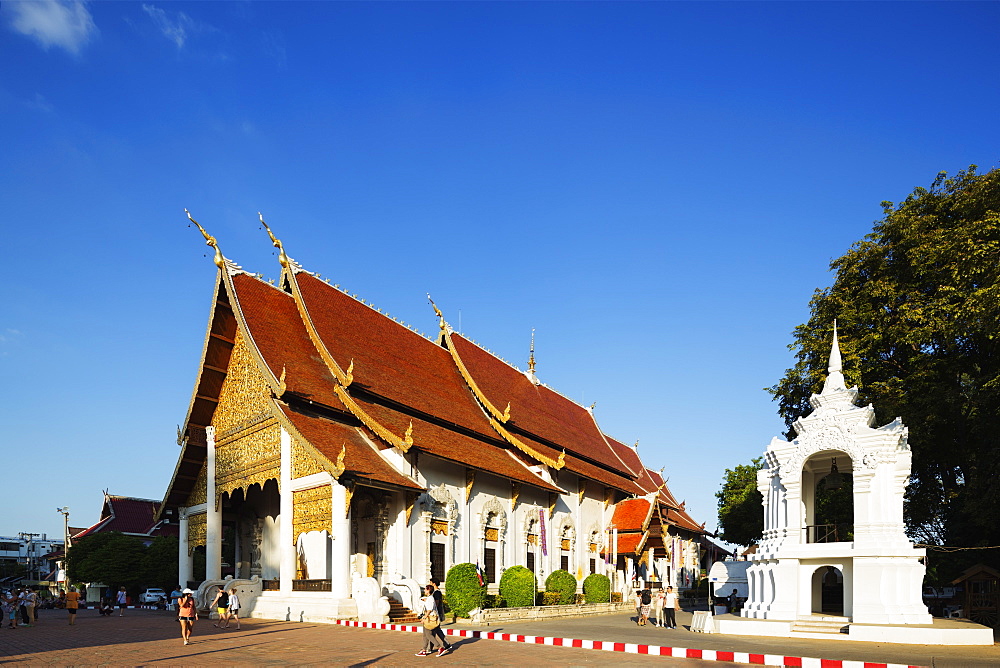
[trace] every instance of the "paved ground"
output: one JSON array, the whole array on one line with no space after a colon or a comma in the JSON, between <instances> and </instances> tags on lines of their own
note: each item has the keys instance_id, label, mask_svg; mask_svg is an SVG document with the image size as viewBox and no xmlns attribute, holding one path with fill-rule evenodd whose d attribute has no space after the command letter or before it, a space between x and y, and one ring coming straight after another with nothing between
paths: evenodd
<instances>
[{"instance_id":1,"label":"paved ground","mask_svg":"<svg viewBox=\"0 0 1000 668\"><path fill-rule=\"evenodd\" d=\"M191 646L183 646L174 613L148 610L129 610L124 617L101 617L93 610L80 611L76 626L68 626L66 612L42 610L39 624L30 628L0 629L0 665L102 666L193 665L203 666L268 665L407 666L415 665L558 666L604 665L682 667L735 666L739 664L635 655L477 639L454 640L455 653L441 657L414 657L422 642L418 633L351 628L333 625L255 620L242 621L242 631L214 629L210 620L197 622Z\"/></svg>"},{"instance_id":2,"label":"paved ground","mask_svg":"<svg viewBox=\"0 0 1000 668\"><path fill-rule=\"evenodd\" d=\"M666 630L651 626L637 627L634 622L635 614L619 614L566 620L507 623L493 627L463 626L465 628L547 636L555 636L668 646L842 660L850 660L877 663L891 663L952 668L995 667L1000 666L1000 643L989 647L946 647L930 645L902 645L839 640L811 640L693 633L688 630L692 616L691 612L678 612L678 630ZM720 665L712 662L702 662L703 668Z\"/></svg>"},{"instance_id":3,"label":"paved ground","mask_svg":"<svg viewBox=\"0 0 1000 668\"><path fill-rule=\"evenodd\" d=\"M740 664L636 655L593 650L553 647L483 639L454 639L455 653L442 657L417 657L412 654L421 646L421 634L342 627L333 625L255 620L243 620L243 631L213 629L212 621L198 621L191 646L183 646L173 613L148 610L129 610L124 617L102 618L93 610L80 611L76 626L68 626L64 611L42 611L39 625L31 628L0 629L0 664L76 666L119 665L325 665L390 666L431 664L499 666L653 665L709 668ZM690 621L690 613L681 612L677 619L682 628L671 630L636 626L628 614L555 621L528 621L474 629L523 634L805 657L955 668L1000 666L1000 647L949 647L894 645L845 641L801 640L696 634L684 628ZM471 627L445 625L446 629Z\"/></svg>"}]
</instances>

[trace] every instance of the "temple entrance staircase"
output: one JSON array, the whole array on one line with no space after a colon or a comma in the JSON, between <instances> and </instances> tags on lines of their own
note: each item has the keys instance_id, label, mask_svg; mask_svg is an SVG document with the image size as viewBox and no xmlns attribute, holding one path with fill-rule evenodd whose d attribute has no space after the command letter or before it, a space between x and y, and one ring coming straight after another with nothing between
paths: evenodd
<instances>
[{"instance_id":1,"label":"temple entrance staircase","mask_svg":"<svg viewBox=\"0 0 1000 668\"><path fill-rule=\"evenodd\" d=\"M418 620L417 614L408 608L404 607L402 603L390 597L388 600L390 607L388 615L391 624L416 624Z\"/></svg>"},{"instance_id":2,"label":"temple entrance staircase","mask_svg":"<svg viewBox=\"0 0 1000 668\"><path fill-rule=\"evenodd\" d=\"M793 623L790 630L794 632L815 633L824 633L835 634L848 633L847 628L850 623L850 618L838 616L818 614L798 617Z\"/></svg>"}]
</instances>

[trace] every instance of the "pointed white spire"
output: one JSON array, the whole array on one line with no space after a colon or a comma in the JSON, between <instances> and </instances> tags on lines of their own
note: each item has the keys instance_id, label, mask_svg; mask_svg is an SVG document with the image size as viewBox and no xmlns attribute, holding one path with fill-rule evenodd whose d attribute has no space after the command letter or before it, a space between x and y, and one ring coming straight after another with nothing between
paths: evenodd
<instances>
[{"instance_id":1,"label":"pointed white spire","mask_svg":"<svg viewBox=\"0 0 1000 668\"><path fill-rule=\"evenodd\" d=\"M837 323L835 319L833 337L828 366L828 370L829 374L824 384L823 393L847 390L842 372L842 359L838 340Z\"/></svg>"}]
</instances>

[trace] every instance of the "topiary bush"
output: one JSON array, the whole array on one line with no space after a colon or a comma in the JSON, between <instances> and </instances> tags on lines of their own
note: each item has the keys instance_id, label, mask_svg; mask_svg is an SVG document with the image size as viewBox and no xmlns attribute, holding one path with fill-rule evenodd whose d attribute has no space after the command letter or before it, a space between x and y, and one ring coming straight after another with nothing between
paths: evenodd
<instances>
[{"instance_id":1,"label":"topiary bush","mask_svg":"<svg viewBox=\"0 0 1000 668\"><path fill-rule=\"evenodd\" d=\"M610 582L610 578L606 575L594 573L588 576L584 581L583 586L585 599L587 603L606 603L610 601L611 587Z\"/></svg>"},{"instance_id":2,"label":"topiary bush","mask_svg":"<svg viewBox=\"0 0 1000 668\"><path fill-rule=\"evenodd\" d=\"M486 588L485 584L480 585L475 565L470 563L461 563L453 566L448 572L445 584L445 598L451 610L459 617L468 617L471 610L478 608L482 608L484 604Z\"/></svg>"},{"instance_id":3,"label":"topiary bush","mask_svg":"<svg viewBox=\"0 0 1000 668\"><path fill-rule=\"evenodd\" d=\"M537 588L535 575L530 570L523 566L517 565L505 570L501 577L499 585L499 592L507 607L527 607L533 605Z\"/></svg>"},{"instance_id":4,"label":"topiary bush","mask_svg":"<svg viewBox=\"0 0 1000 668\"><path fill-rule=\"evenodd\" d=\"M560 569L552 572L546 580L545 586L546 592L558 592L560 596L557 604L566 605L574 603L577 589L577 580L572 574L565 570Z\"/></svg>"}]
</instances>

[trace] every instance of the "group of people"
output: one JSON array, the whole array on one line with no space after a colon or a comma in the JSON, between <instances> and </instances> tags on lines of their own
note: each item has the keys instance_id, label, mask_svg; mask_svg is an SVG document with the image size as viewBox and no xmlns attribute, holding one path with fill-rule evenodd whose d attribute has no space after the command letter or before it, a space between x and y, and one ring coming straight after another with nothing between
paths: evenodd
<instances>
[{"instance_id":1,"label":"group of people","mask_svg":"<svg viewBox=\"0 0 1000 668\"><path fill-rule=\"evenodd\" d=\"M38 619L37 611L39 600L38 595L31 587L23 587L15 590L11 590L0 593L0 606L8 623L7 628L17 628L19 619L24 626L32 626Z\"/></svg>"},{"instance_id":2,"label":"group of people","mask_svg":"<svg viewBox=\"0 0 1000 668\"><path fill-rule=\"evenodd\" d=\"M418 609L418 618L422 620L423 626L423 647L415 656L429 656L434 653L434 648L437 647L437 656L442 656L452 651L452 646L446 639L440 625L444 618L444 604L439 582L433 579L424 589L424 596L420 598Z\"/></svg>"},{"instance_id":3,"label":"group of people","mask_svg":"<svg viewBox=\"0 0 1000 668\"><path fill-rule=\"evenodd\" d=\"M637 614L637 625L644 626L649 623L651 612L655 612L655 623L662 628L677 629L676 616L676 611L680 609L679 598L672 585L657 590L655 594L648 587L635 591L635 602Z\"/></svg>"}]
</instances>

